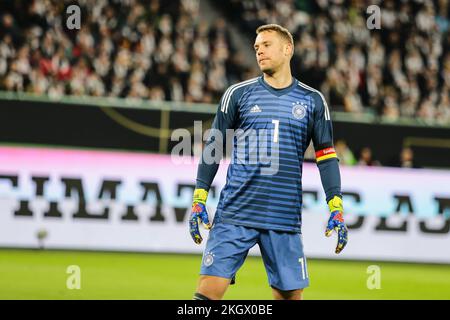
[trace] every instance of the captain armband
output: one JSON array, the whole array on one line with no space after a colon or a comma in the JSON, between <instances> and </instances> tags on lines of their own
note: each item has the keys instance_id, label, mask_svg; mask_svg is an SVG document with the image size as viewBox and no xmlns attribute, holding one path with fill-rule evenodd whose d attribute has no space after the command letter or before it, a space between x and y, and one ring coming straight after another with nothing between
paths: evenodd
<instances>
[{"instance_id":1,"label":"captain armband","mask_svg":"<svg viewBox=\"0 0 450 320\"><path fill-rule=\"evenodd\" d=\"M335 151L334 147L329 147L322 149L315 152L316 158L316 162L318 163L325 160L333 158L337 158L337 155Z\"/></svg>"}]
</instances>

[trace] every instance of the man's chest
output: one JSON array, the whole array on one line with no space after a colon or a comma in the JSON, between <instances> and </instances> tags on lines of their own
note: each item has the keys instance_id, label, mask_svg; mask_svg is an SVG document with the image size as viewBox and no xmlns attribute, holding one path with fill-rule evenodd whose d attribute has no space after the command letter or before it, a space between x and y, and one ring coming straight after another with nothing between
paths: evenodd
<instances>
[{"instance_id":1,"label":"man's chest","mask_svg":"<svg viewBox=\"0 0 450 320\"><path fill-rule=\"evenodd\" d=\"M307 129L308 125L312 118L313 105L311 100L306 97L291 97L287 96L275 98L259 97L244 100L239 106L239 115L238 128L244 130L257 129L268 129L277 127L278 131L303 131Z\"/></svg>"}]
</instances>

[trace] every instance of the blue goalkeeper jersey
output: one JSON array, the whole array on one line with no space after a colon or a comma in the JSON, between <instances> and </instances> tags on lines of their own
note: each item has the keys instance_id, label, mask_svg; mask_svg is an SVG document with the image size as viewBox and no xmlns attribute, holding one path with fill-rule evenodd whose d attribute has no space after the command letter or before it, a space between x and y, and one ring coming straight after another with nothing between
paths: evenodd
<instances>
[{"instance_id":1,"label":"blue goalkeeper jersey","mask_svg":"<svg viewBox=\"0 0 450 320\"><path fill-rule=\"evenodd\" d=\"M304 154L312 139L316 153L316 161L325 161L336 157L332 142L332 126L327 103L320 92L294 79L290 86L282 89L275 89L266 83L262 76L230 86L223 95L212 128L220 131L225 138L227 129L235 129L231 162L228 169L226 184L221 192L216 214L218 219L224 222L248 227L291 232L301 232L302 187L302 166ZM214 140L211 136L206 143L210 145Z\"/></svg>"}]
</instances>

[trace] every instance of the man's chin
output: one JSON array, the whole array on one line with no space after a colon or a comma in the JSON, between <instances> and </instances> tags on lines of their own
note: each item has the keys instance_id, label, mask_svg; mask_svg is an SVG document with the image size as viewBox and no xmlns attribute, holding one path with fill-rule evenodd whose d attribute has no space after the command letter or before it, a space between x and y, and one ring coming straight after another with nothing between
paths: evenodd
<instances>
[{"instance_id":1,"label":"man's chin","mask_svg":"<svg viewBox=\"0 0 450 320\"><path fill-rule=\"evenodd\" d=\"M274 72L273 68L267 67L260 67L260 70L264 73L270 75L272 75Z\"/></svg>"}]
</instances>

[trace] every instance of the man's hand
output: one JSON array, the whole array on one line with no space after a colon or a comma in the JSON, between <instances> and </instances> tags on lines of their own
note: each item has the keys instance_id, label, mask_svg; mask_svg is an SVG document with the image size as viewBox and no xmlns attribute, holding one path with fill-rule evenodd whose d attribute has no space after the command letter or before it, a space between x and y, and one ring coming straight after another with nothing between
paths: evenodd
<instances>
[{"instance_id":1,"label":"man's hand","mask_svg":"<svg viewBox=\"0 0 450 320\"><path fill-rule=\"evenodd\" d=\"M192 238L196 244L200 244L203 240L200 233L199 228L199 221L201 221L206 229L210 229L211 225L209 221L208 214L206 208L206 202L208 194L207 190L201 189L195 189L194 191L192 209L189 221L190 229L190 233Z\"/></svg>"},{"instance_id":2,"label":"man's hand","mask_svg":"<svg viewBox=\"0 0 450 320\"><path fill-rule=\"evenodd\" d=\"M337 254L341 252L347 244L348 238L348 231L343 218L343 205L342 200L339 196L334 196L334 198L329 201L328 204L330 211L330 217L328 221L327 228L324 234L328 237L331 235L334 229L338 235L338 241L337 246L335 252Z\"/></svg>"}]
</instances>

